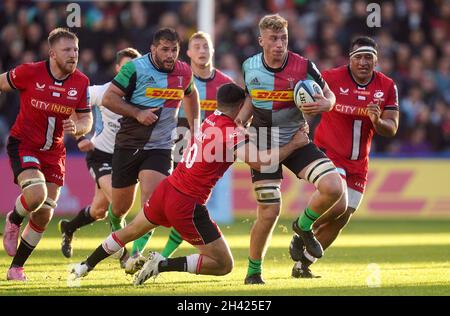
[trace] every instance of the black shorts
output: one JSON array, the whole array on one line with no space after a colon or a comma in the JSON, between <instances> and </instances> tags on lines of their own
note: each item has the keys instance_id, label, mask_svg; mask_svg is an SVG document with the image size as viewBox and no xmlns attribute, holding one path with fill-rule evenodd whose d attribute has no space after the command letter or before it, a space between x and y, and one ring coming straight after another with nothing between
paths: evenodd
<instances>
[{"instance_id":1,"label":"black shorts","mask_svg":"<svg viewBox=\"0 0 450 316\"><path fill-rule=\"evenodd\" d=\"M98 149L94 149L86 154L86 161L88 169L91 175L97 183L97 187L100 188L99 179L103 176L112 174L112 159L113 155L105 152Z\"/></svg>"},{"instance_id":2,"label":"black shorts","mask_svg":"<svg viewBox=\"0 0 450 316\"><path fill-rule=\"evenodd\" d=\"M299 172L307 166L314 161L318 159L327 158L324 152L319 149L314 143L309 143L309 144L296 150L281 163L276 171L272 173L262 173L251 168L252 181L253 183L257 181L264 180L274 180L283 179L282 169L282 165L286 166L290 170L298 177Z\"/></svg>"},{"instance_id":3,"label":"black shorts","mask_svg":"<svg viewBox=\"0 0 450 316\"><path fill-rule=\"evenodd\" d=\"M161 173L167 176L171 174L173 167L172 150L168 149L152 149L148 150L138 149L125 149L115 148L112 163L112 188L124 188L136 184L138 181L138 175L141 170L153 170Z\"/></svg>"}]
</instances>

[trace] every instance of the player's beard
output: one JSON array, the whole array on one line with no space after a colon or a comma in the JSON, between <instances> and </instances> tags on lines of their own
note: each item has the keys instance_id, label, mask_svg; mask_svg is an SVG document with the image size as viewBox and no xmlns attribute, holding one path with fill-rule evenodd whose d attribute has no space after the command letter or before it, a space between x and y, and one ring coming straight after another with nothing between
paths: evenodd
<instances>
[{"instance_id":1,"label":"player's beard","mask_svg":"<svg viewBox=\"0 0 450 316\"><path fill-rule=\"evenodd\" d=\"M161 69L165 71L172 71L174 67L175 63L175 59L173 62L171 65L172 66L165 67L166 64L163 59L162 61L157 55L155 55L154 60L157 66Z\"/></svg>"},{"instance_id":2,"label":"player's beard","mask_svg":"<svg viewBox=\"0 0 450 316\"><path fill-rule=\"evenodd\" d=\"M71 60L61 61L57 59L55 59L56 64L61 71L64 75L68 75L74 72L76 68L77 64L77 61L75 60ZM73 62L70 62L71 61Z\"/></svg>"}]
</instances>

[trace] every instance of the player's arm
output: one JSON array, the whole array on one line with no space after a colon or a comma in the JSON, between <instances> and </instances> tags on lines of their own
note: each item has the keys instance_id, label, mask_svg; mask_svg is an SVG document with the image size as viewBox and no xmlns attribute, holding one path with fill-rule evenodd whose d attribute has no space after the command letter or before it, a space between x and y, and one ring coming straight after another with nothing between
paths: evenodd
<instances>
[{"instance_id":1,"label":"player's arm","mask_svg":"<svg viewBox=\"0 0 450 316\"><path fill-rule=\"evenodd\" d=\"M125 92L118 88L115 84L111 84L108 88L103 97L101 104L113 112L121 115L131 117L136 119L140 123L144 125L150 125L156 121L159 117L153 112L159 111L160 107L142 110L130 104L123 99Z\"/></svg>"},{"instance_id":2,"label":"player's arm","mask_svg":"<svg viewBox=\"0 0 450 316\"><path fill-rule=\"evenodd\" d=\"M198 92L192 80L189 86L185 93L183 100L183 105L186 116L190 127L191 133L199 129L200 125L200 104Z\"/></svg>"},{"instance_id":3,"label":"player's arm","mask_svg":"<svg viewBox=\"0 0 450 316\"><path fill-rule=\"evenodd\" d=\"M91 130L93 122L92 112L74 112L68 119L63 121L63 128L66 134L72 135L76 138L86 134Z\"/></svg>"},{"instance_id":4,"label":"player's arm","mask_svg":"<svg viewBox=\"0 0 450 316\"><path fill-rule=\"evenodd\" d=\"M8 73L6 72L0 75L0 93L3 92L8 92L13 90L13 88L8 81Z\"/></svg>"},{"instance_id":5,"label":"player's arm","mask_svg":"<svg viewBox=\"0 0 450 316\"><path fill-rule=\"evenodd\" d=\"M253 110L251 99L249 95L247 94L244 104L241 109L235 120L236 124L241 127L246 126L247 122L251 119Z\"/></svg>"},{"instance_id":6,"label":"player's arm","mask_svg":"<svg viewBox=\"0 0 450 316\"><path fill-rule=\"evenodd\" d=\"M297 132L289 142L283 146L275 149L258 151L255 144L247 139L239 143L235 147L235 157L238 158L249 165L253 169L260 171L264 167L268 168L274 165L278 165L282 161L286 159L293 151L306 145L310 142L308 135L309 131L309 126L305 123Z\"/></svg>"},{"instance_id":7,"label":"player's arm","mask_svg":"<svg viewBox=\"0 0 450 316\"><path fill-rule=\"evenodd\" d=\"M386 137L393 137L397 133L399 121L399 111L394 109L381 111L379 103L371 103L367 105L368 109L368 115L371 120L375 130L377 134Z\"/></svg>"},{"instance_id":8,"label":"player's arm","mask_svg":"<svg viewBox=\"0 0 450 316\"><path fill-rule=\"evenodd\" d=\"M322 89L324 96L317 94L313 95L315 102L308 103L302 104L302 113L309 115L314 115L330 111L332 110L336 102L336 98L334 94L331 90L319 71L313 62L308 61L307 72L309 77L316 81Z\"/></svg>"}]
</instances>

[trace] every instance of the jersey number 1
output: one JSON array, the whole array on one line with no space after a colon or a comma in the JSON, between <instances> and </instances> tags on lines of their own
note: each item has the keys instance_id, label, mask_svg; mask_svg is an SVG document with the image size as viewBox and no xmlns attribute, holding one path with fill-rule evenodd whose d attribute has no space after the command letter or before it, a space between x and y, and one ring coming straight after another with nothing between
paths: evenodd
<instances>
[{"instance_id":1,"label":"jersey number 1","mask_svg":"<svg viewBox=\"0 0 450 316\"><path fill-rule=\"evenodd\" d=\"M48 117L48 123L46 133L46 141L44 145L41 149L42 150L49 150L51 147L53 143L53 138L55 130L56 122L56 117Z\"/></svg>"},{"instance_id":2,"label":"jersey number 1","mask_svg":"<svg viewBox=\"0 0 450 316\"><path fill-rule=\"evenodd\" d=\"M197 143L194 143L187 151L185 156L183 157L181 161L182 163L185 162L186 166L187 169L191 168L195 161L198 151L198 147Z\"/></svg>"},{"instance_id":3,"label":"jersey number 1","mask_svg":"<svg viewBox=\"0 0 450 316\"><path fill-rule=\"evenodd\" d=\"M353 160L358 160L360 151L361 139L362 124L362 120L355 120L353 123L353 131L352 150L350 159Z\"/></svg>"}]
</instances>

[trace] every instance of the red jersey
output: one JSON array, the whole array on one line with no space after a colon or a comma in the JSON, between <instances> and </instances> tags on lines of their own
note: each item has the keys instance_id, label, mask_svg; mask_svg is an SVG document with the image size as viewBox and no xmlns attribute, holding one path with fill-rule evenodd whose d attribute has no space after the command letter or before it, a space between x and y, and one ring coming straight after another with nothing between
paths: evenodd
<instances>
[{"instance_id":1,"label":"red jersey","mask_svg":"<svg viewBox=\"0 0 450 316\"><path fill-rule=\"evenodd\" d=\"M23 64L8 72L7 77L9 83L12 88L20 90L20 109L19 114L11 130L11 135L20 141L23 145L32 150L47 151L58 153L65 153L65 148L63 141L64 134L62 121L68 119L75 109L76 112L91 112L88 92L89 80L84 74L77 70L64 80L58 80L51 75L49 61L42 61L35 63Z\"/></svg>"},{"instance_id":2,"label":"red jersey","mask_svg":"<svg viewBox=\"0 0 450 316\"><path fill-rule=\"evenodd\" d=\"M213 114L205 119L201 126L200 133L191 139L190 145L184 153L183 158L171 175L167 179L176 189L187 195L195 198L199 204L205 204L215 184L219 180L234 161L234 150L246 141L246 137L243 131L239 130L231 118L216 110Z\"/></svg>"},{"instance_id":3,"label":"red jersey","mask_svg":"<svg viewBox=\"0 0 450 316\"><path fill-rule=\"evenodd\" d=\"M321 120L315 132L314 142L319 148L323 148L336 165L336 160L345 167L347 172L355 172L367 174L370 148L374 132L373 124L368 116L367 104L380 100L381 111L388 110L398 110L398 102L397 89L392 79L379 72L375 71L370 82L364 86L357 84L352 77L348 65L322 72L323 77L336 97L336 103L332 111L323 113Z\"/></svg>"}]
</instances>

